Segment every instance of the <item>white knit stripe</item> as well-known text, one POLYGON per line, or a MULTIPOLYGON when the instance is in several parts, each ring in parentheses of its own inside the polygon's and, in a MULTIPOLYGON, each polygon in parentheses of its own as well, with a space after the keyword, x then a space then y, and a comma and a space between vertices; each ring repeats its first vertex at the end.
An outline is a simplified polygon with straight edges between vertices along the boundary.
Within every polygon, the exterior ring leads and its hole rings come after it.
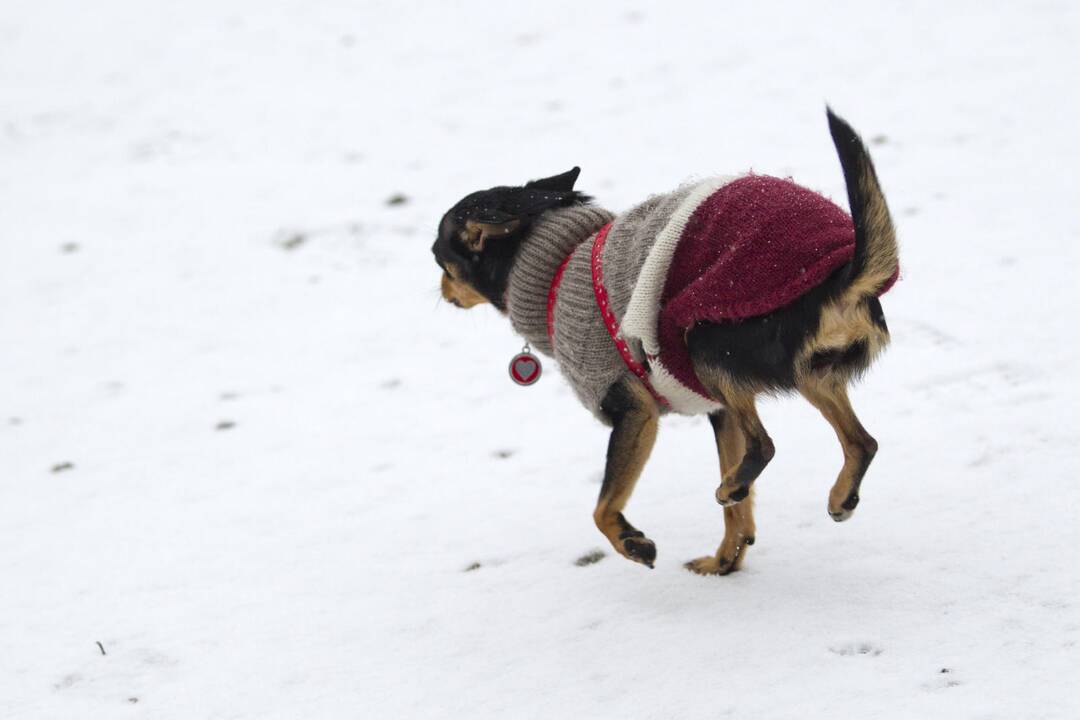
POLYGON ((691 415, 705 414, 717 411, 724 408, 722 404, 702 396, 684 385, 664 367, 658 358, 650 362, 650 370, 649 379, 655 391, 669 402, 671 410, 680 414, 691 415))
POLYGON ((686 197, 673 214, 651 248, 639 274, 626 311, 622 319, 620 333, 623 337, 639 339, 646 354, 651 358, 659 354, 658 323, 660 300, 672 260, 679 241, 688 221, 697 207, 716 191, 741 176, 722 176, 703 181, 686 197))

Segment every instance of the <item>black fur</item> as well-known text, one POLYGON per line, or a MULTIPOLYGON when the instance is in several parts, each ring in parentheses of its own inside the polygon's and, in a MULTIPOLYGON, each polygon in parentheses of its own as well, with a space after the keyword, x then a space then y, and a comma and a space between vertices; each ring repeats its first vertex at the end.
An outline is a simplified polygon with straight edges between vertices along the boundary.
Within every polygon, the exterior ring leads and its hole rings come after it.
POLYGON ((851 213, 855 230, 855 249, 853 258, 848 269, 848 278, 854 278, 860 274, 865 266, 868 247, 866 217, 866 197, 859 185, 859 178, 864 170, 876 179, 876 174, 871 158, 858 135, 846 121, 834 114, 830 107, 826 108, 829 127, 844 175, 851 213))
POLYGON ((888 328, 880 301, 877 297, 872 297, 866 299, 871 319, 876 325, 886 332, 888 332, 888 328))
POLYGON ((795 388, 795 357, 808 338, 818 331, 822 307, 835 299, 847 286, 850 265, 845 265, 833 272, 825 282, 809 291, 787 306, 769 314, 735 323, 699 323, 687 334, 687 346, 693 362, 721 368, 732 377, 751 379, 777 390, 790 390, 795 388))
MULTIPOLYGON (((628 414, 639 407, 639 402, 623 382, 616 382, 610 387, 601 401, 601 410, 612 427, 617 427, 628 414)), ((609 493, 612 478, 605 472, 600 492, 601 498, 609 493)), ((607 459, 609 468, 615 448, 613 442, 607 449, 607 459)), ((625 520, 620 513, 619 519, 625 529, 634 529, 625 520)))
POLYGON ((602 411, 612 425, 618 424, 619 420, 629 412, 637 408, 639 403, 630 390, 621 382, 617 382, 610 387, 603 398, 600 407, 602 411))
POLYGON ((866 342, 861 339, 844 348, 831 349, 815 352, 810 359, 811 370, 820 372, 830 368, 838 367, 859 367, 866 364, 866 359, 868 350, 866 342))
POLYGON ((501 310, 505 310, 504 298, 510 271, 522 239, 526 237, 534 221, 547 210, 588 203, 592 198, 572 189, 581 170, 577 167, 562 174, 529 182, 522 186, 500 186, 470 194, 461 200, 443 216, 432 251, 438 264, 445 269, 449 263, 456 266, 461 280, 469 284, 501 310), (461 233, 469 220, 486 223, 505 223, 516 219, 520 222, 513 232, 490 243, 479 253, 471 252, 462 242, 461 233))

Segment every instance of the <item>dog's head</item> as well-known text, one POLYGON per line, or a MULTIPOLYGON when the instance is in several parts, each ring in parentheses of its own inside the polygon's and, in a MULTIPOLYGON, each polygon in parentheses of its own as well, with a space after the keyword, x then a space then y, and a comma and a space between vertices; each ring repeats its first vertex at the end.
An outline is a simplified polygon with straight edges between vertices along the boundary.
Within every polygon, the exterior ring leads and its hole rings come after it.
POLYGON ((547 178, 531 181, 522 186, 501 186, 468 194, 443 216, 432 251, 438 264, 442 269, 441 292, 445 300, 459 307, 467 308, 489 301, 501 310, 505 310, 503 298, 512 264, 518 248, 535 220, 547 210, 587 203, 591 198, 573 190, 581 168, 575 167, 570 171, 547 178))

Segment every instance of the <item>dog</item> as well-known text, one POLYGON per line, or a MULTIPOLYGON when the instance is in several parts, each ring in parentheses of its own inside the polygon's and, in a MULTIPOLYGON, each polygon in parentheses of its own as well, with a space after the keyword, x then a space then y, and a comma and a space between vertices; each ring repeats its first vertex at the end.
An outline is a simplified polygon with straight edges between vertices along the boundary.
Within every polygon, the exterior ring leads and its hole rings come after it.
POLYGON ((851 215, 821 196, 788 180, 752 174, 697 183, 651 199, 616 218, 575 188, 580 168, 518 186, 500 186, 466 195, 442 217, 432 252, 441 270, 441 297, 462 309, 490 302, 532 346, 553 357, 582 402, 611 428, 603 480, 594 515, 595 524, 621 556, 652 568, 657 546, 622 514, 652 449, 662 413, 707 414, 715 437, 722 475, 715 497, 724 510, 725 534, 717 552, 685 563, 695 573, 723 575, 739 569, 756 538, 752 486, 774 455, 774 446, 755 409, 758 395, 798 392, 828 420, 843 447, 844 463, 828 496, 828 513, 836 522, 848 519, 859 504, 861 482, 879 447, 848 402, 847 387, 867 370, 890 339, 879 296, 898 278, 899 261, 894 226, 868 150, 849 124, 826 107, 828 124, 845 180, 851 215))

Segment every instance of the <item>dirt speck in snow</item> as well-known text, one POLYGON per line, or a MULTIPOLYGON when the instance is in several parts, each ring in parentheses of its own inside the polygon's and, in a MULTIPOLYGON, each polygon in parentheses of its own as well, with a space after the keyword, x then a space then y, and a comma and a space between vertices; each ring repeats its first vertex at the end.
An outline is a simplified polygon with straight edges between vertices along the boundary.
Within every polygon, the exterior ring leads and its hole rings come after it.
POLYGON ((598 563, 602 559, 607 555, 601 550, 597 549, 589 552, 576 559, 574 563, 577 567, 582 567, 598 563))
POLYGON ((308 237, 304 233, 298 232, 285 234, 277 243, 286 251, 292 251, 298 249, 308 241, 308 237))

